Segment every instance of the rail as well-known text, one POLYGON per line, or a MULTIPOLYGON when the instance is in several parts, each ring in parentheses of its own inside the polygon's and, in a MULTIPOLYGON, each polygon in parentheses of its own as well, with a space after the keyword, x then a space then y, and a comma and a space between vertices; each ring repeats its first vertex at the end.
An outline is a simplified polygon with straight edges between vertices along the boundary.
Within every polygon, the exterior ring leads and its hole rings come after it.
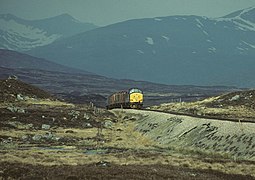
MULTIPOLYGON (((242 122, 249 123, 255 123, 255 117, 254 120, 247 119, 243 119, 239 118, 240 119, 234 118, 218 117, 203 115, 199 115, 186 113, 171 111, 156 110, 152 109, 140 109, 146 111, 150 111, 164 113, 176 115, 188 116, 192 117, 208 119, 217 120, 221 120, 233 122, 237 122, 242 123, 242 122)), ((138 109, 137 109, 138 111, 140 110, 138 109)))

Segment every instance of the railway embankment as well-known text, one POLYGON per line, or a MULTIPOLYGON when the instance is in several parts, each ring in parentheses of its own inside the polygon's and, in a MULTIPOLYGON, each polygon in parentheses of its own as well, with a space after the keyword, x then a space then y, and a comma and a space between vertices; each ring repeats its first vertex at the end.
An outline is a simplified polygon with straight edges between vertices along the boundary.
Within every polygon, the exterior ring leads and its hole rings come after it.
POLYGON ((183 114, 188 115, 195 117, 202 117, 212 119, 219 119, 233 121, 251 122, 255 122, 255 98, 254 93, 255 95, 255 90, 247 90, 245 91, 238 91, 217 96, 208 98, 200 101, 189 102, 169 103, 162 104, 157 106, 153 106, 149 107, 151 110, 167 112, 179 115, 183 114))
POLYGON ((193 153, 206 156, 214 156, 218 155, 224 157, 236 160, 248 160, 255 161, 255 123, 241 122, 234 122, 222 120, 191 117, 189 116, 175 115, 166 113, 140 110, 114 110, 115 113, 122 113, 127 116, 132 117, 136 117, 136 130, 157 142, 159 146, 166 148, 173 149, 182 153, 193 153))

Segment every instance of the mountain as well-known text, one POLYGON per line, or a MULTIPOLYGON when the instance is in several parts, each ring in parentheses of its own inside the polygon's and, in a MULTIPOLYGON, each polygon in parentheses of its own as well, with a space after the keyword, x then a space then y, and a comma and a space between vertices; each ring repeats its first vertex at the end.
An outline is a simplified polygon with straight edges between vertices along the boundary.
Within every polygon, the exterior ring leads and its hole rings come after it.
POLYGON ((0 49, 6 49, 19 51, 23 51, 32 49, 36 47, 41 46, 47 45, 55 41, 63 38, 70 37, 70 36, 97 28, 98 27, 90 23, 84 23, 80 22, 67 14, 63 14, 55 17, 39 20, 26 20, 22 19, 10 14, 2 14, 0 17, 0 49))
POLYGON ((66 67, 66 66, 55 63, 51 61, 46 60, 41 58, 38 58, 25 54, 14 51, 2 49, 0 49, 0 67, 10 68, 17 69, 26 69, 41 70, 54 71, 59 72, 74 73, 91 74, 89 72, 73 68, 66 67))
POLYGON ((255 87, 255 63, 254 59, 255 55, 255 8, 250 8, 242 10, 220 18, 211 18, 196 16, 176 16, 151 18, 131 20, 103 27, 55 42, 47 46, 34 49, 28 52, 33 55, 53 60, 56 62, 75 67, 85 68, 90 71, 110 77, 126 78, 150 81, 154 82, 172 84, 215 85, 231 85, 243 87, 255 87))

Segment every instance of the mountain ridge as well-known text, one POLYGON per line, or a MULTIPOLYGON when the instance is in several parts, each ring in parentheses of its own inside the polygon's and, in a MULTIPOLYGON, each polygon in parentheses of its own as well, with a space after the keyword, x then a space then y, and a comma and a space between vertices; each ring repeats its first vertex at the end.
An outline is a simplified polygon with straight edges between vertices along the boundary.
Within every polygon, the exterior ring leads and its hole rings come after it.
POLYGON ((68 37, 87 31, 88 31, 98 27, 91 23, 84 23, 77 20, 68 14, 63 14, 53 17, 44 19, 36 20, 26 20, 15 16, 11 14, 0 14, 0 48, 19 51, 23 51, 32 49, 39 46, 43 46, 51 43, 57 40, 68 37))
MULTIPOLYGON (((130 20, 102 27, 61 40, 50 45, 32 50, 27 53, 53 60, 56 62, 75 67, 82 67, 92 72, 110 77, 116 77, 143 80, 161 83, 182 85, 186 84, 201 85, 223 85, 245 87, 250 87, 255 86, 255 82, 252 77, 255 75, 252 70, 255 65, 253 61, 255 54, 255 25, 247 24, 247 20, 241 21, 240 19, 232 20, 228 18, 210 18, 198 16, 170 16, 166 17, 161 17, 130 20), (245 63, 241 60, 245 58, 245 63), (154 72, 153 76, 150 71, 154 72)), ((250 11, 253 16, 254 7, 248 10, 243 10, 247 16, 250 11)))

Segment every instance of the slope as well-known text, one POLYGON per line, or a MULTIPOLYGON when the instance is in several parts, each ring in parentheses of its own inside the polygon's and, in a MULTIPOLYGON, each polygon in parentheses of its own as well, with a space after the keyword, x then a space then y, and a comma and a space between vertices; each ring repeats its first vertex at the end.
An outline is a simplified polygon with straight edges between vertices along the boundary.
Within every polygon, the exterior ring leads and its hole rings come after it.
POLYGON ((68 67, 40 58, 38 58, 25 54, 14 51, 2 49, 0 49, 0 67, 12 68, 17 69, 26 69, 43 70, 72 73, 81 73, 90 74, 90 73, 85 71, 73 68, 68 67))
POLYGON ((243 91, 239 91, 228 93, 218 96, 212 97, 199 101, 193 102, 171 103, 167 103, 156 106, 150 107, 150 109, 163 111, 168 112, 187 114, 189 115, 201 117, 222 118, 229 119, 233 119, 242 121, 244 120, 254 122, 255 114, 255 90, 245 90, 243 91))
POLYGON ((38 98, 46 99, 49 98, 53 99, 53 96, 49 93, 31 85, 25 83, 21 81, 14 79, 7 79, 5 80, 0 80, 0 102, 13 102, 17 99, 23 99, 23 97, 38 98))

